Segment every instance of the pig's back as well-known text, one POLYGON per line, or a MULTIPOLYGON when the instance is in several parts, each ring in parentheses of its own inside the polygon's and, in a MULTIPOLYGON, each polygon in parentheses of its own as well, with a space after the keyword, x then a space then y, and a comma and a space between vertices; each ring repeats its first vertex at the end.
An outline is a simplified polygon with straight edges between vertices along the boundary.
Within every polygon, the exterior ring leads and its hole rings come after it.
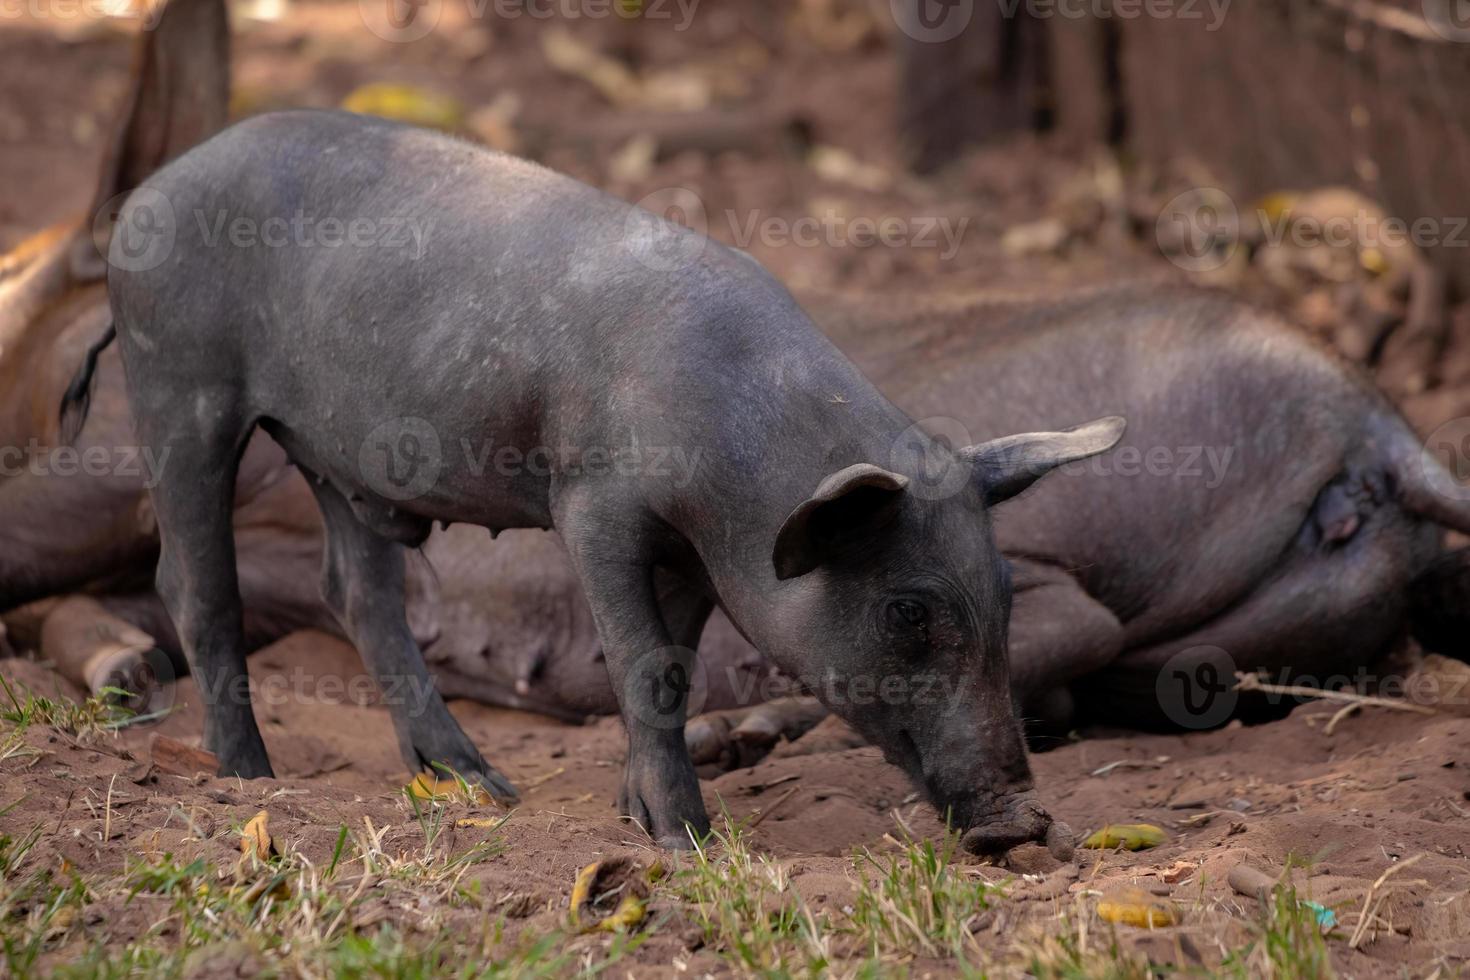
POLYGON ((981 302, 930 316, 910 314, 915 323, 902 332, 848 320, 819 318, 896 403, 916 418, 940 416, 958 419, 977 441, 1028 430, 1066 428, 1103 415, 1123 415, 1129 427, 1118 449, 1050 476, 994 513, 997 538, 1008 556, 1031 556, 1073 570, 1091 593, 1142 634, 1169 627, 1172 617, 1223 608, 1267 578, 1297 535, 1318 493, 1365 444, 1368 417, 1391 409, 1351 368, 1269 316, 1218 294, 1177 287, 1113 288, 1063 299, 981 302))
MULTIPOLYGON (((445 499, 425 498, 425 509, 478 485, 484 449, 689 444, 697 413, 680 410, 680 399, 701 398, 723 416, 765 419, 762 362, 785 359, 830 382, 812 387, 848 391, 876 414, 892 411, 799 311, 783 288, 755 262, 661 218, 537 165, 434 133, 341 112, 293 111, 248 119, 188 152, 147 180, 144 196, 170 201, 178 240, 162 264, 111 281, 124 347, 152 378, 243 391, 242 415, 270 420, 273 434, 298 433, 292 458, 332 470, 350 465, 353 447, 376 444, 383 420, 409 420, 449 439, 468 438, 475 449, 453 455, 458 470, 440 475, 445 499), (328 219, 336 239, 363 224, 358 242, 324 244, 328 219), (240 246, 229 238, 242 221, 251 241, 240 246)), ((518 469, 503 479, 519 499, 543 497, 547 478, 518 469)), ((476 522, 545 523, 540 514, 465 514, 476 522)))

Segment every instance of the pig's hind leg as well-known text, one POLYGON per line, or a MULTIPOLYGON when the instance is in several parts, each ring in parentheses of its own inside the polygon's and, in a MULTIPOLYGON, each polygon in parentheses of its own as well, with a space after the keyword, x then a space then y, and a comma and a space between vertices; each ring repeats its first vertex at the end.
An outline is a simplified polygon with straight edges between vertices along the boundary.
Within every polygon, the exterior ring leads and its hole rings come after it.
MULTIPOLYGON (((156 588, 173 622, 205 704, 204 746, 219 758, 219 775, 251 778, 274 775, 253 714, 246 670, 242 603, 238 582, 232 518, 236 472, 245 440, 230 404, 203 405, 192 419, 164 409, 138 412, 140 444, 153 447, 166 462, 151 493, 161 538, 156 588)), ((162 385, 150 392, 150 397, 162 397, 162 385)))
POLYGON ((333 486, 309 478, 321 510, 327 534, 321 585, 323 599, 379 684, 390 711, 403 758, 411 771, 432 771, 436 763, 481 786, 497 801, 507 805, 518 802, 518 793, 508 779, 487 763, 446 707, 427 670, 405 615, 404 547, 381 536, 358 520, 346 499, 333 486))
POLYGON ((1009 627, 1008 653, 1013 694, 1022 711, 1033 748, 1041 747, 1047 737, 1068 731, 1073 725, 1074 704, 1071 684, 1111 663, 1121 653, 1123 630, 1114 614, 1088 594, 1067 571, 1040 563, 1012 560, 1014 589, 1009 627))

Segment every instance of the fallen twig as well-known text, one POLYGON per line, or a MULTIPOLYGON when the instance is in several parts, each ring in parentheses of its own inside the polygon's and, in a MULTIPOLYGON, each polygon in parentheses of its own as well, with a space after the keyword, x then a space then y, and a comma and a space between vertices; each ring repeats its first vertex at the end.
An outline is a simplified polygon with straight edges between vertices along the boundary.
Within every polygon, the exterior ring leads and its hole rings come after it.
POLYGON ((780 796, 768 807, 764 808, 754 816, 748 825, 748 829, 752 829, 759 825, 762 821, 798 791, 799 787, 793 786, 780 796))
POLYGON ((1406 868, 1411 866, 1427 856, 1427 852, 1422 852, 1389 867, 1366 891, 1362 912, 1349 943, 1350 948, 1356 950, 1366 937, 1368 929, 1377 916, 1378 909, 1381 907, 1382 899, 1375 906, 1373 903, 1378 891, 1382 888, 1389 878, 1406 868))
POLYGON ((1337 711, 1328 722, 1324 729, 1324 734, 1331 735, 1339 722, 1354 713, 1362 709, 1361 703, 1349 703, 1337 711))
POLYGON ((1112 762, 1092 771, 1090 775, 1096 777, 1103 776, 1116 769, 1161 769, 1161 763, 1145 760, 1129 760, 1125 759, 1112 762))
POLYGON ((1295 685, 1281 685, 1265 682, 1256 673, 1236 672, 1237 684, 1234 690, 1242 692, 1258 692, 1319 699, 1361 706, 1373 706, 1428 715, 1438 714, 1435 709, 1403 700, 1358 694, 1354 692, 1317 688, 1295 685))

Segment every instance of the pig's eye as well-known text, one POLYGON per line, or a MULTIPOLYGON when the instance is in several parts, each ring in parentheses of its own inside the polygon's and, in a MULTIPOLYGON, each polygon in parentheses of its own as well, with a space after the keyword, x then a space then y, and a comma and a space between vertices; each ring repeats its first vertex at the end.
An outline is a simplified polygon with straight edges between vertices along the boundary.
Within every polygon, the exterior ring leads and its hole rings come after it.
POLYGON ((892 625, 923 629, 927 626, 928 618, 928 611, 922 603, 909 599, 897 599, 888 604, 888 617, 892 625))

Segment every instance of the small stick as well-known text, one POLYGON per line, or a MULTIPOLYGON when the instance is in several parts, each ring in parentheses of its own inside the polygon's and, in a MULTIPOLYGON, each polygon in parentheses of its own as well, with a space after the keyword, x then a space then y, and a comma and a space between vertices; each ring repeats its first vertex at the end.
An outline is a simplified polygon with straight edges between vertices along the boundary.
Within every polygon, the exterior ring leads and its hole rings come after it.
POLYGON ((1376 911, 1372 909, 1372 901, 1378 891, 1391 876, 1416 863, 1427 855, 1427 852, 1422 852, 1388 868, 1367 890, 1362 911, 1357 925, 1349 943, 1350 948, 1356 950, 1365 938, 1367 931, 1376 915, 1376 911))
POLYGON ((522 783, 523 789, 527 790, 534 789, 567 772, 564 766, 560 766, 550 772, 544 773, 522 783))
POLYGON ((780 796, 768 807, 763 809, 754 817, 748 825, 748 829, 753 829, 757 826, 768 816, 798 791, 799 787, 793 786, 780 796))
POLYGON ((1333 714, 1324 729, 1324 734, 1331 735, 1340 721, 1361 709, 1362 705, 1358 703, 1351 703, 1346 705, 1333 714))
POLYGON ((1358 694, 1353 692, 1330 690, 1294 685, 1277 685, 1262 681, 1258 675, 1238 671, 1236 691, 1271 693, 1349 703, 1360 706, 1368 705, 1429 715, 1438 714, 1434 709, 1403 700, 1358 694))
POLYGON ((112 804, 113 790, 116 779, 115 773, 109 783, 105 805, 105 811, 102 843, 105 847, 111 836, 110 831, 112 815, 112 804))

